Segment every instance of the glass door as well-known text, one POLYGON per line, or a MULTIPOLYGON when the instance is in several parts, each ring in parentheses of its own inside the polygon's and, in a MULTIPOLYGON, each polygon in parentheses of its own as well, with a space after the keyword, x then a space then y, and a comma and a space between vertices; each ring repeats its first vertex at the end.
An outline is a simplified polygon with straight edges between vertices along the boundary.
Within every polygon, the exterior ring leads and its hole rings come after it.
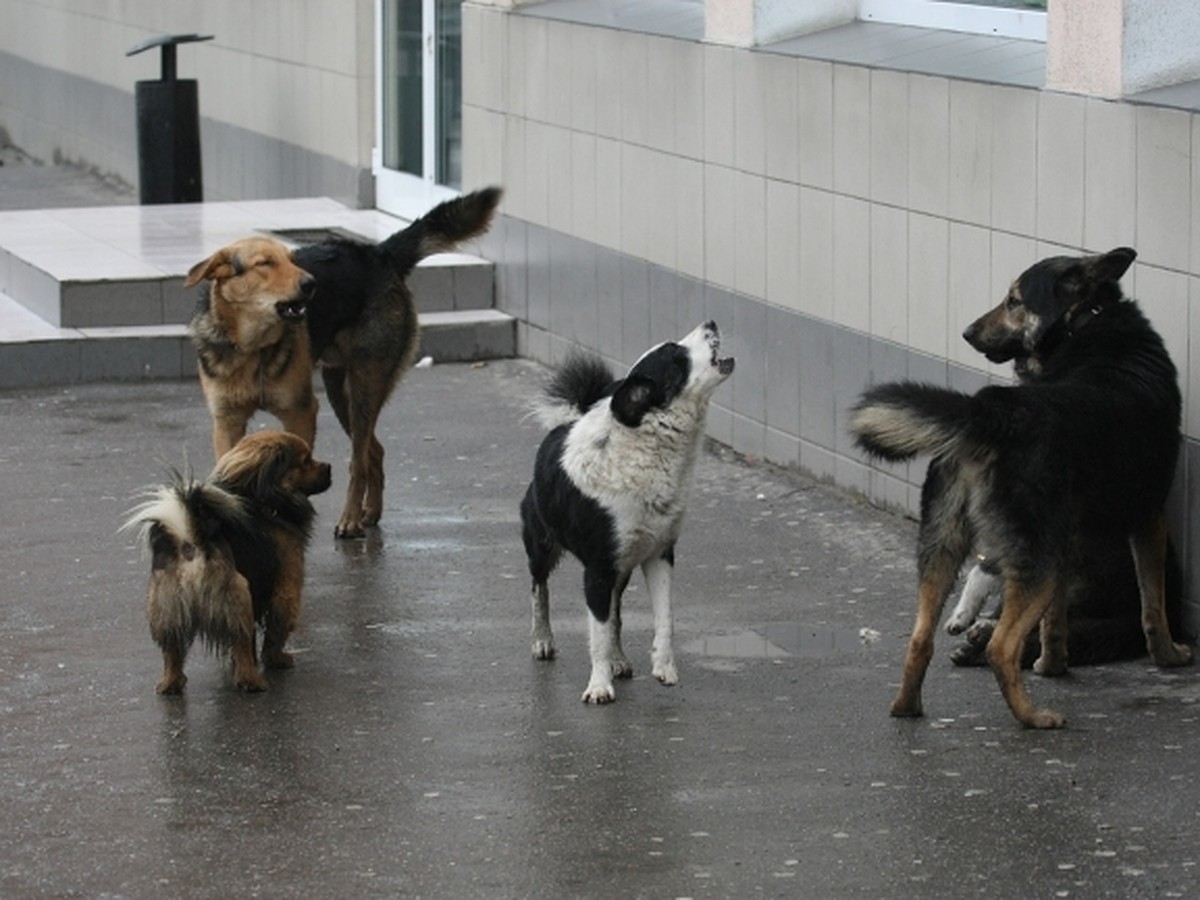
POLYGON ((377 51, 376 56, 376 144, 373 156, 377 208, 406 217, 418 215, 436 202, 454 195, 461 184, 461 0, 376 0, 377 51))

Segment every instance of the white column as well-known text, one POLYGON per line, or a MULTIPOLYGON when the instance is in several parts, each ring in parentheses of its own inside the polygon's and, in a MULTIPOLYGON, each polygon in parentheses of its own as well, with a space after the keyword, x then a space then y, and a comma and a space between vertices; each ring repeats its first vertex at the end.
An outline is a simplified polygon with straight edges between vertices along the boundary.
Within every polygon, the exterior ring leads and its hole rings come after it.
POLYGON ((1048 4, 1046 88, 1107 98, 1116 98, 1162 86, 1200 78, 1200 4, 1194 0, 1054 0, 1048 4))

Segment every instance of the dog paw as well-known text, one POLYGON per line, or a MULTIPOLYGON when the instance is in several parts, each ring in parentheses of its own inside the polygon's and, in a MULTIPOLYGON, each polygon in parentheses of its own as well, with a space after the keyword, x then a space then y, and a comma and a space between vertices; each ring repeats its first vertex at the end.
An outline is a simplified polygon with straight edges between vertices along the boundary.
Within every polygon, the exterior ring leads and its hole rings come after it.
POLYGON ((187 681, 187 677, 181 673, 177 676, 165 676, 156 684, 156 693, 160 695, 178 695, 182 693, 187 681))
POLYGON ((627 658, 622 655, 615 655, 610 660, 610 665, 611 673, 614 678, 629 679, 633 677, 633 667, 627 658))
POLYGON ((240 690, 249 693, 265 692, 268 688, 267 680, 259 673, 256 671, 252 673, 246 673, 234 676, 234 686, 240 690))
POLYGON ((1164 646, 1157 648, 1153 651, 1153 657, 1156 664, 1161 667, 1177 667, 1191 665, 1193 661, 1193 651, 1187 645, 1170 642, 1164 642, 1164 646))
POLYGON ((652 675, 662 684, 668 686, 672 686, 678 683, 678 673, 675 665, 672 660, 664 660, 653 664, 652 675))
POLYGON ((360 521, 346 520, 344 519, 335 526, 334 535, 337 539, 357 540, 366 538, 366 532, 363 525, 360 521))
POLYGON ((953 664, 960 667, 977 667, 986 665, 985 648, 972 643, 967 642, 958 646, 951 652, 950 657, 953 664))
POLYGON ((551 660, 555 658, 556 654, 556 650, 552 639, 546 638, 544 639, 534 639, 532 643, 532 655, 534 659, 541 660, 551 660))
POLYGON ((286 669, 294 667, 294 657, 292 653, 281 650, 268 650, 264 649, 263 658, 265 667, 272 669, 286 669))
POLYGON ((944 629, 949 635, 957 635, 961 634, 969 628, 974 620, 964 615, 952 615, 945 624, 944 629))
POLYGON ((894 717, 905 718, 918 718, 923 716, 923 706, 919 696, 914 699, 903 697, 897 697, 890 707, 890 715, 894 717))
POLYGON ((1044 677, 1060 677, 1068 673, 1068 664, 1065 659, 1054 657, 1049 657, 1043 653, 1033 664, 1032 668, 1035 673, 1044 677))
POLYGON ((615 691, 611 682, 605 683, 599 683, 593 682, 588 685, 581 698, 584 703, 593 703, 599 705, 607 704, 615 701, 615 691))
POLYGON ((1035 729, 1055 729, 1063 727, 1066 722, 1065 716, 1050 709, 1036 709, 1020 720, 1025 727, 1035 729))

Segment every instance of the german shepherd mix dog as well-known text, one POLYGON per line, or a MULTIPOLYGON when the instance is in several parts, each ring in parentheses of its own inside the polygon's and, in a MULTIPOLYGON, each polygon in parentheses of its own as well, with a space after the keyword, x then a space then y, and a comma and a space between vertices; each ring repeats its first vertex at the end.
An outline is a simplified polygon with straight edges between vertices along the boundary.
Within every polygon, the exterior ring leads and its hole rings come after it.
POLYGON ((1108 536, 1128 543, 1136 568, 1146 646, 1159 666, 1190 664, 1191 649, 1172 640, 1164 608, 1164 573, 1168 542, 1164 510, 1179 447, 1181 399, 1175 369, 1160 338, 1133 301, 1124 301, 1118 281, 1137 256, 1131 248, 1118 248, 1099 256, 1046 258, 1015 280, 1003 302, 967 328, 964 339, 995 363, 1036 357, 1042 370, 1036 379, 1014 386, 989 386, 973 395, 906 381, 869 388, 853 410, 851 429, 859 445, 872 456, 901 461, 926 452, 933 457, 923 486, 918 556, 918 610, 893 716, 922 715, 921 687, 933 650, 933 632, 963 561, 972 549, 997 561, 1004 584, 1004 607, 986 652, 1012 714, 1027 727, 1054 728, 1065 723, 1060 713, 1033 706, 1021 680, 1020 659, 1026 636, 1041 621, 1041 654, 1034 667, 1039 674, 1061 674, 1067 667, 1065 578, 1087 535, 1108 536))
POLYGON ((590 679, 581 699, 601 705, 615 700, 613 677, 628 678, 633 672, 621 646, 620 600, 634 569, 640 566, 646 580, 653 611, 652 675, 664 686, 679 681, 672 646, 673 625, 670 593, 675 544, 681 532, 688 486, 702 439, 709 400, 716 389, 734 371, 735 359, 719 357, 720 341, 717 325, 710 320, 679 341, 663 343, 646 352, 621 380, 597 357, 571 356, 555 373, 538 414, 550 431, 537 452, 533 478, 521 504, 524 543, 532 580, 532 652, 535 659, 552 660, 556 652, 549 617, 548 577, 566 550, 584 565, 584 592, 589 613, 590 679))
POLYGON ((374 433, 380 412, 403 373, 411 366, 419 347, 418 316, 405 279, 424 257, 449 250, 486 231, 503 192, 492 187, 445 202, 376 246, 340 239, 302 247, 292 252, 275 240, 258 237, 236 241, 191 268, 184 286, 209 282, 191 322, 190 333, 199 357, 200 379, 214 423, 213 444, 218 459, 244 435, 248 421, 259 408, 278 416, 284 428, 313 446, 318 406, 312 387, 312 368, 320 363, 327 396, 351 443, 350 477, 344 507, 334 530, 337 537, 358 538, 381 518, 384 481, 383 448, 374 433))
POLYGON ((197 636, 211 649, 231 652, 234 685, 245 691, 264 691, 268 684, 259 670, 256 649, 257 625, 264 626, 262 657, 267 668, 288 668, 294 660, 283 648, 298 619, 304 575, 304 556, 314 513, 309 497, 330 487, 330 466, 313 460, 306 442, 291 434, 263 430, 246 437, 221 458, 209 478, 200 483, 176 473, 173 482, 154 491, 152 497, 133 511, 124 528, 139 528, 152 556, 147 608, 151 634, 163 653, 164 671, 156 689, 159 694, 179 694, 185 687, 184 660, 197 636))

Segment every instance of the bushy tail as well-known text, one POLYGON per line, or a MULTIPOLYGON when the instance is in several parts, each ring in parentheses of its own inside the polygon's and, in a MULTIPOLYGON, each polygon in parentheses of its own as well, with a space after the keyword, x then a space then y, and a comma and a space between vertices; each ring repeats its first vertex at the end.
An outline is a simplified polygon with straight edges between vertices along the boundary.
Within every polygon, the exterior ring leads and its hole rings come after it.
POLYGON ((534 413, 547 430, 576 420, 598 401, 612 393, 615 381, 614 373, 603 360, 593 354, 574 352, 557 368, 545 388, 543 397, 535 406, 534 413))
POLYGON ((462 242, 486 232, 503 193, 500 187, 489 187, 442 203, 381 243, 379 248, 401 277, 407 276, 420 260, 433 254, 452 251, 462 242))
POLYGON ((866 391, 852 410, 850 429, 858 446, 869 454, 890 461, 903 461, 922 454, 937 456, 959 449, 969 438, 972 430, 974 398, 964 393, 918 383, 905 381, 879 385, 866 391))
POLYGON ((205 548, 215 535, 224 530, 249 527, 249 518, 240 498, 213 484, 194 480, 175 471, 170 483, 148 491, 146 500, 134 507, 121 527, 121 531, 138 530, 142 539, 156 555, 167 547, 155 545, 165 539, 175 551, 188 545, 205 548))

